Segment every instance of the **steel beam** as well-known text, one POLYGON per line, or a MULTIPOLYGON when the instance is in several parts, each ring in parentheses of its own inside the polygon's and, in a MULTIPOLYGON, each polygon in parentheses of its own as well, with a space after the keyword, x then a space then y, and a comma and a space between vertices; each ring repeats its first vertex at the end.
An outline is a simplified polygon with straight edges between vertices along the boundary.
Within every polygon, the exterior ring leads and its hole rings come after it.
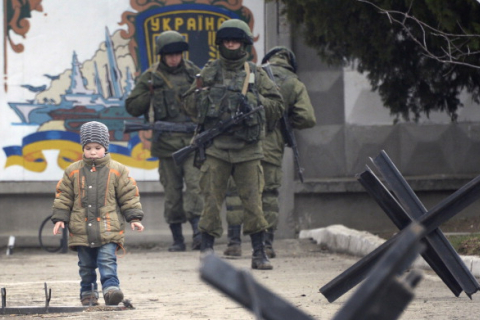
POLYGON ((1 314, 6 315, 21 315, 38 314, 61 313, 68 313, 81 312, 85 311, 88 307, 48 307, 50 308, 42 307, 35 307, 22 306, 18 307, 10 307, 1 309, 1 314))
MULTIPOLYGON (((436 230, 440 225, 453 217, 474 202, 480 197, 480 175, 475 178, 439 203, 430 210, 419 216, 417 220, 425 229, 425 234, 429 234, 436 230)), ((320 291, 330 302, 334 301, 363 280, 376 262, 397 239, 402 234, 403 230, 390 239, 321 288, 320 291)), ((464 270, 455 270, 455 276, 448 268, 444 268, 441 264, 445 265, 445 260, 451 257, 439 257, 434 246, 430 246, 429 253, 434 261, 430 261, 436 266, 440 276, 454 293, 459 292, 459 286, 470 296, 480 289, 478 282, 468 280, 464 278, 460 281, 455 277, 464 272, 464 270)), ((403 224, 406 217, 401 214, 394 214, 396 223, 403 224)), ((385 204, 383 198, 381 204, 385 204)))
MULTIPOLYGON (((6 288, 1 288, 2 305, 0 310, 0 314, 5 315, 16 315, 39 314, 64 313, 82 312, 88 309, 95 310, 96 306, 83 306, 79 307, 73 306, 57 306, 53 307, 49 305, 51 298, 51 289, 48 288, 46 283, 44 283, 45 297, 45 306, 41 307, 23 306, 6 307, 7 302, 6 295, 6 288)), ((108 306, 102 307, 101 311, 113 311, 122 310, 133 309, 133 306, 125 304, 126 299, 124 302, 124 306, 108 306)))
POLYGON ((418 223, 412 223, 405 231, 392 247, 388 250, 374 267, 365 281, 344 305, 340 311, 336 314, 333 320, 394 320, 398 318, 413 298, 414 296, 413 290, 422 278, 422 274, 418 271, 414 270, 401 279, 399 275, 403 273, 412 263, 424 247, 419 241, 423 236, 424 229, 418 223))
POLYGON ((314 319, 308 315, 255 281, 250 273, 242 270, 238 271, 233 267, 212 253, 203 257, 200 272, 201 279, 213 286, 253 312, 257 319, 278 320, 282 319, 309 320, 314 319))
MULTIPOLYGON (((367 170, 358 176, 358 181, 363 185, 366 190, 377 202, 396 226, 401 230, 408 226, 413 221, 411 219, 394 197, 380 181, 371 170, 367 166, 367 170)), ((445 265, 444 261, 431 244, 430 234, 425 237, 422 241, 426 247, 426 249, 422 254, 422 256, 425 260, 444 282, 456 297, 462 292, 462 288, 445 265)), ((458 255, 454 251, 454 255, 458 255)))
MULTIPOLYGON (((480 289, 480 286, 475 278, 440 229, 436 228, 424 238, 433 252, 430 256, 435 264, 433 267, 427 259, 425 260, 431 265, 433 270, 442 269, 443 275, 449 273, 450 282, 456 282, 471 299, 471 295, 480 289)), ((385 179, 387 185, 397 197, 408 214, 407 218, 411 221, 419 220, 427 211, 425 207, 388 156, 384 150, 375 158, 372 161, 385 179)))

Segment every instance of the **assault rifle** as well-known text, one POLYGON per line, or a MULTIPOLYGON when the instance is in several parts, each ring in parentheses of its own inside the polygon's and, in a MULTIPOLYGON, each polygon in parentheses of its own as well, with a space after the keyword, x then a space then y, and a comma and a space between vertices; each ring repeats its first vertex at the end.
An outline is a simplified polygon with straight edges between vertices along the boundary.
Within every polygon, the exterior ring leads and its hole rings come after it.
POLYGON ((251 115, 263 109, 262 105, 261 105, 246 112, 242 112, 237 114, 233 117, 225 121, 220 121, 218 125, 208 130, 202 132, 195 136, 191 144, 190 145, 178 150, 172 154, 174 161, 177 165, 181 165, 188 157, 192 152, 198 151, 198 159, 200 162, 205 160, 205 151, 207 144, 213 140, 216 137, 227 131, 236 125, 241 124, 243 120, 247 118, 251 115))
MULTIPOLYGON (((298 148, 295 136, 291 125, 289 120, 287 110, 284 114, 280 120, 281 132, 284 139, 286 145, 292 149, 294 157, 294 163, 297 170, 300 181, 304 184, 304 179, 303 174, 304 168, 301 167, 299 161, 299 155, 298 148)), ((262 65, 262 67, 265 71, 271 80, 276 83, 270 64, 268 63, 262 65)))
POLYGON ((160 121, 156 121, 152 124, 144 123, 132 122, 124 121, 124 133, 128 133, 143 130, 153 130, 156 138, 162 134, 165 133, 177 132, 182 133, 193 133, 196 128, 196 124, 189 122, 176 123, 172 122, 160 121))

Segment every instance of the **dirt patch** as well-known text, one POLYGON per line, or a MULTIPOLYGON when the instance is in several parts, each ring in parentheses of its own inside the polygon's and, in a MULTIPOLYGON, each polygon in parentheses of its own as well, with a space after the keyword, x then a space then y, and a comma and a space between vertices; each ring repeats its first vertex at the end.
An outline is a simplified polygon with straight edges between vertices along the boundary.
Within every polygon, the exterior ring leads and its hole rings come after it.
POLYGON ((464 255, 480 255, 480 217, 464 217, 451 220, 441 226, 441 230, 445 233, 448 240, 459 254, 464 255))
POLYGON ((464 235, 447 235, 447 238, 452 245, 459 254, 464 255, 480 255, 480 234, 468 234, 464 235))
POLYGON ((480 216, 478 217, 462 217, 457 219, 453 219, 448 221, 440 227, 443 232, 448 233, 480 233, 480 216))
MULTIPOLYGON (((461 217, 461 218, 450 220, 443 224, 442 224, 440 228, 459 255, 480 255, 480 217, 461 217)), ((384 233, 377 233, 376 235, 384 239, 389 239, 398 232, 386 232, 384 233)))

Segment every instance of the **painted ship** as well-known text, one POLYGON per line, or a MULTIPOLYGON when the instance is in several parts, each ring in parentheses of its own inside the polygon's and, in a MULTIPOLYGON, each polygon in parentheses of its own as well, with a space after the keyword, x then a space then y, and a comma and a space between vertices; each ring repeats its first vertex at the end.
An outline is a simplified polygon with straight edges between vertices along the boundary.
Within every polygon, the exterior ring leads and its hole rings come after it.
POLYGON ((95 62, 95 91, 86 89, 86 80, 82 74, 76 53, 73 51, 72 64, 72 70, 69 87, 61 97, 60 103, 56 104, 52 101, 46 101, 42 103, 35 101, 23 102, 9 102, 9 106, 15 111, 20 120, 22 125, 40 125, 52 120, 63 120, 65 130, 78 133, 81 125, 86 122, 95 120, 104 123, 110 130, 111 140, 116 141, 128 141, 129 135, 123 135, 123 122, 133 118, 125 111, 125 101, 134 84, 131 72, 127 68, 126 81, 126 86, 122 88, 121 83, 121 75, 114 52, 113 42, 107 28, 105 46, 106 44, 107 62, 106 66, 107 94, 102 88, 97 66, 95 62))

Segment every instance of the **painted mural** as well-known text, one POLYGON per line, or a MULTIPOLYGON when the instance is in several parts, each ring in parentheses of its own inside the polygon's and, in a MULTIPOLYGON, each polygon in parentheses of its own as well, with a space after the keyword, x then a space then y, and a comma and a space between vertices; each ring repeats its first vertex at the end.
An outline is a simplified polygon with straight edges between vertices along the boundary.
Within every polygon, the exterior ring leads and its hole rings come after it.
POLYGON ((236 17, 247 22, 254 32, 256 43, 251 53, 252 60, 256 61, 258 52, 264 49, 258 44, 262 34, 255 29, 254 11, 262 19, 263 1, 191 1, 131 0, 129 6, 118 8, 118 1, 69 0, 69 6, 59 0, 6 0, 4 40, 4 94, 0 105, 2 115, 0 130, 3 153, 0 157, 0 180, 58 180, 66 166, 82 158, 79 129, 83 123, 94 120, 106 124, 110 131, 110 152, 113 158, 130 167, 135 173, 137 180, 158 180, 158 159, 151 157, 149 150, 150 132, 123 133, 124 121, 133 120, 124 109, 125 101, 133 87, 137 77, 159 58, 155 54, 155 38, 164 30, 177 30, 188 40, 191 49, 185 56, 201 67, 209 60, 219 57, 214 43, 216 30, 223 21, 236 17), (72 32, 86 23, 77 26, 83 13, 94 19, 96 44, 88 32, 72 32), (69 65, 61 71, 57 64, 67 59, 69 65), (59 21, 56 29, 54 17, 76 17, 59 21), (65 32, 71 32, 73 38, 67 37, 62 41, 65 32), (39 30, 42 24, 35 21, 42 21, 46 31, 39 30), (101 14, 108 11, 108 15, 101 14))

